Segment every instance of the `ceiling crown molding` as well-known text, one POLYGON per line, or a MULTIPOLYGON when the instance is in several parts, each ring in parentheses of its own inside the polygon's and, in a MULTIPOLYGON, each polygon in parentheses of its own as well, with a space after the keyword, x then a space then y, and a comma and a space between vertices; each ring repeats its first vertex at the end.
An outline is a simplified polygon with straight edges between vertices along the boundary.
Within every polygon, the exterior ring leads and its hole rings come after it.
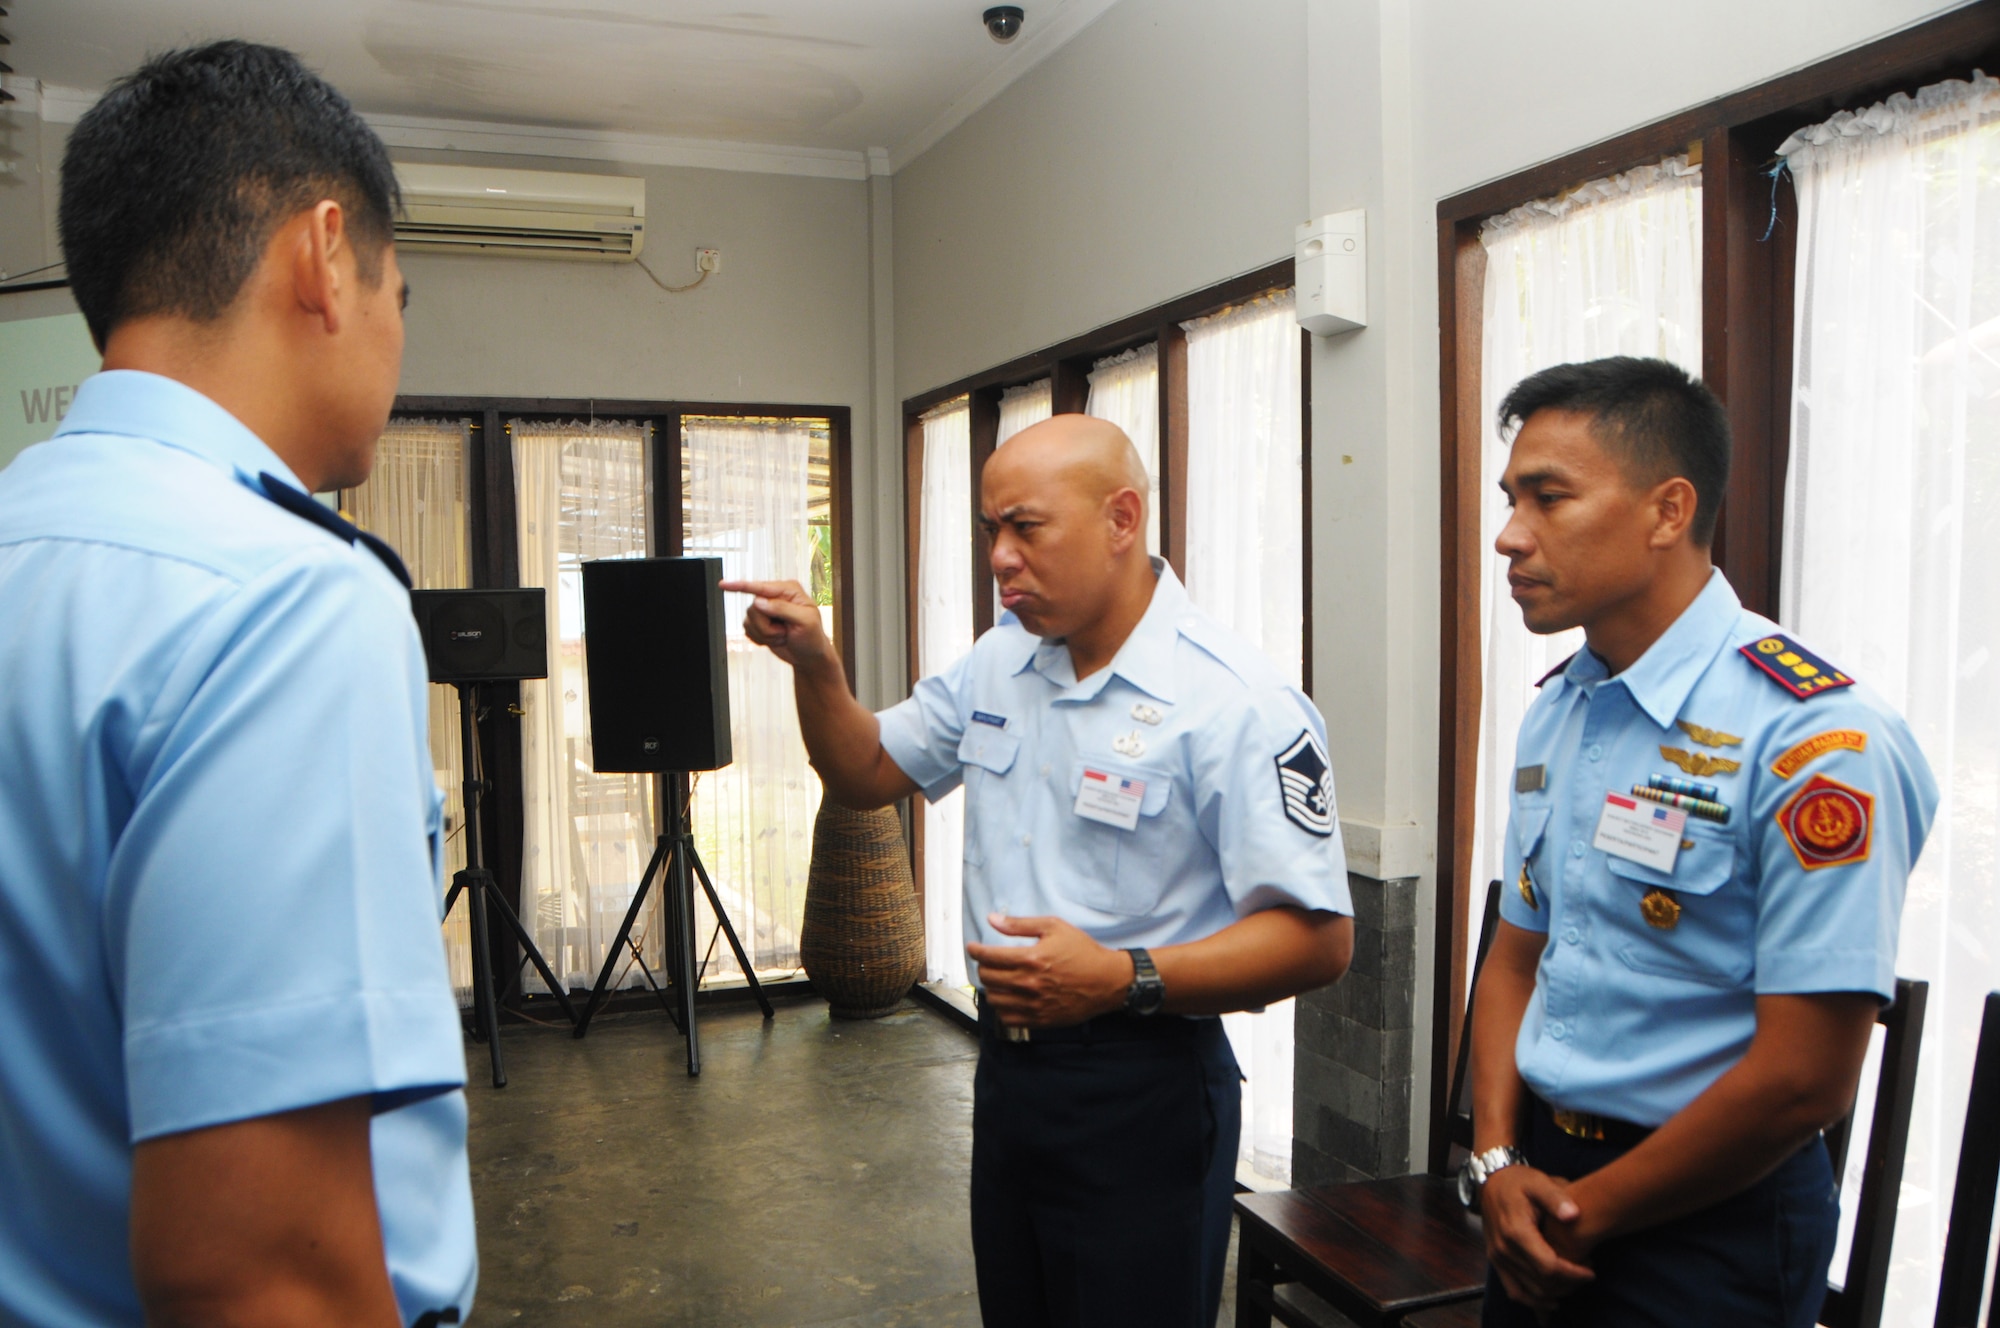
POLYGON ((1040 25, 1030 20, 1005 59, 918 132, 891 150, 889 161, 891 174, 900 170, 943 139, 1012 84, 1066 44, 1110 9, 1117 0, 1070 0, 1040 25))
POLYGON ((390 147, 533 156, 856 180, 865 179, 869 173, 868 157, 861 151, 681 138, 603 130, 560 128, 368 113, 363 116, 390 147))

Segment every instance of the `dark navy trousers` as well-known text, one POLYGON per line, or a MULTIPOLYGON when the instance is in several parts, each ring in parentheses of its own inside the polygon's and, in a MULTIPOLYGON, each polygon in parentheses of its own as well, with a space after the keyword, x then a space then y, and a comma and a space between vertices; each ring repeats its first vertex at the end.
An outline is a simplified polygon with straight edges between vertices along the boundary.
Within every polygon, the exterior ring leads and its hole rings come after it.
MULTIPOLYGON (((1838 1224, 1838 1198, 1826 1146, 1817 1138, 1753 1186, 1705 1210, 1603 1243, 1590 1256, 1596 1279, 1565 1299, 1549 1323, 1557 1328, 1681 1328, 1709 1324, 1744 1328, 1812 1328, 1822 1307, 1838 1224)), ((1536 1103, 1524 1150, 1536 1168, 1570 1180, 1601 1168, 1628 1150, 1617 1145, 1574 1138, 1557 1129, 1544 1105, 1536 1103)), ((1490 1272, 1483 1314, 1483 1328, 1537 1328, 1534 1312, 1510 1300, 1490 1272)))
POLYGON ((971 1192, 972 1229, 982 1321, 987 1328, 1212 1328, 1217 1317, 1228 1244, 1241 1111, 1240 1073, 1219 1020, 1178 1020, 1166 1015, 1135 1038, 1131 1018, 1119 1014, 1086 1025, 1083 1040, 1009 1042, 985 1021, 975 1079, 971 1192))

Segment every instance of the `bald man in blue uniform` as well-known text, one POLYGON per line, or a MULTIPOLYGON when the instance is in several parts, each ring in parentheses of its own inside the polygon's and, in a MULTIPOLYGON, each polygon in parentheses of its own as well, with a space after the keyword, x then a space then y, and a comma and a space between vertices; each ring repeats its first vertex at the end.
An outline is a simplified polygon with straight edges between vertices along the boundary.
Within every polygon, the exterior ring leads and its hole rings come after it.
POLYGON ((427 677, 400 562, 308 496, 365 479, 396 388, 404 291, 390 239, 395 182, 382 145, 337 94, 282 50, 226 43, 162 56, 111 89, 74 129, 63 166, 61 224, 74 294, 105 359, 51 439, 0 471, 0 773, 0 1120, 0 1322, 50 1328, 233 1323, 437 1328, 470 1312, 477 1268, 467 1156, 463 1049, 439 931, 442 835, 427 739, 427 677))
POLYGON ((980 990, 982 1043, 974 1090, 972 1222, 982 1321, 990 1328, 1213 1327, 1220 1297, 1240 1121, 1240 1082, 1218 1014, 1262 1005, 1337 979, 1352 953, 1352 923, 1323 723, 1315 707, 1261 656, 1198 610, 1166 565, 1144 554, 1146 475, 1125 435, 1101 420, 1063 414, 1018 435, 986 465, 980 499, 1005 616, 962 660, 877 717, 854 701, 811 599, 795 584, 724 583, 755 595, 746 630, 793 663, 802 731, 831 798, 874 807, 917 792, 935 800, 963 784, 967 795, 965 938, 980 990))
POLYGON ((1818 1318, 1839 1215, 1822 1129, 1848 1112, 1878 1006, 1894 997, 1896 940, 1904 890, 1938 804, 1933 776, 1905 723, 1878 695, 1741 603, 1707 555, 1729 459, 1726 417, 1707 390, 1664 362, 1618 359, 1557 367, 1519 383, 1502 410, 1519 427, 1504 480, 1515 512, 1497 542, 1528 626, 1539 633, 1583 626, 1588 645, 1545 679, 1521 726, 1513 783, 1500 924, 1478 987, 1473 1056, 1475 1143, 1461 1191, 1482 1206, 1494 1272, 1484 1310, 1487 1325, 1811 1325, 1818 1318))

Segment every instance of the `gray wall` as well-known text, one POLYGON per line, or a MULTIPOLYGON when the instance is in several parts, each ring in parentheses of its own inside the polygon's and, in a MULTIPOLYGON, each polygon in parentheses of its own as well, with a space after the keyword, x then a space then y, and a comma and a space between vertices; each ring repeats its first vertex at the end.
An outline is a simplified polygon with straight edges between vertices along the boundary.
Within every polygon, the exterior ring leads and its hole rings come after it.
POLYGON ((1306 218, 1303 0, 1124 0, 895 177, 896 382, 905 397, 1289 255, 1294 225, 1306 218))

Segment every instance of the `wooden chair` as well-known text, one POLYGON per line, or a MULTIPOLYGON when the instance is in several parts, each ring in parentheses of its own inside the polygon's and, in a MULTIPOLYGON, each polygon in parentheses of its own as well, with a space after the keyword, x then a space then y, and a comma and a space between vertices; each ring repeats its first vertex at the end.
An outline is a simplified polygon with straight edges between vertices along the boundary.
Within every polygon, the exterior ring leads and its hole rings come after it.
MULTIPOLYGON (((1877 1015, 1885 1031, 1868 1143, 1856 1208, 1856 1224, 1847 1267, 1839 1283, 1830 1282, 1819 1322, 1829 1328, 1878 1328, 1881 1319, 1914 1093, 1928 987, 1927 982, 1897 979, 1895 1001, 1877 1015)), ((1478 1302, 1406 1317, 1403 1328, 1460 1328, 1478 1323, 1478 1302)), ((1852 1117, 1826 1132, 1836 1178, 1844 1177, 1852 1117)), ((1979 1234, 1979 1259, 1984 1262, 1984 1229, 1979 1234)), ((1989 1180, 1987 1210, 1990 1218, 1993 1183, 1989 1180)))
MULTIPOLYGON (((1986 1261, 2000 1179, 2000 991, 1986 997, 1962 1137, 1946 1241, 1942 1259, 1939 1295, 1934 1328, 1975 1328, 1979 1320, 1986 1261)), ((1996 1262, 1988 1304, 1989 1322, 2000 1325, 2000 1260, 1996 1262)))
MULTIPOLYGON (((1278 1299, 1277 1287, 1291 1282, 1301 1285, 1365 1328, 1388 1328, 1414 1309, 1479 1296, 1486 1274, 1483 1234, 1478 1219, 1460 1206, 1449 1156, 1446 1172, 1238 1196, 1239 1235, 1236 1328, 1268 1328, 1274 1317, 1292 1328, 1316 1328, 1316 1324, 1278 1299)), ((1471 1036, 1470 992, 1468 1013, 1452 1078, 1450 1136, 1455 1149, 1468 1150, 1472 1141, 1466 1074, 1471 1036)), ((1500 881, 1488 887, 1479 946, 1470 985, 1474 991, 1497 921, 1500 881)))

